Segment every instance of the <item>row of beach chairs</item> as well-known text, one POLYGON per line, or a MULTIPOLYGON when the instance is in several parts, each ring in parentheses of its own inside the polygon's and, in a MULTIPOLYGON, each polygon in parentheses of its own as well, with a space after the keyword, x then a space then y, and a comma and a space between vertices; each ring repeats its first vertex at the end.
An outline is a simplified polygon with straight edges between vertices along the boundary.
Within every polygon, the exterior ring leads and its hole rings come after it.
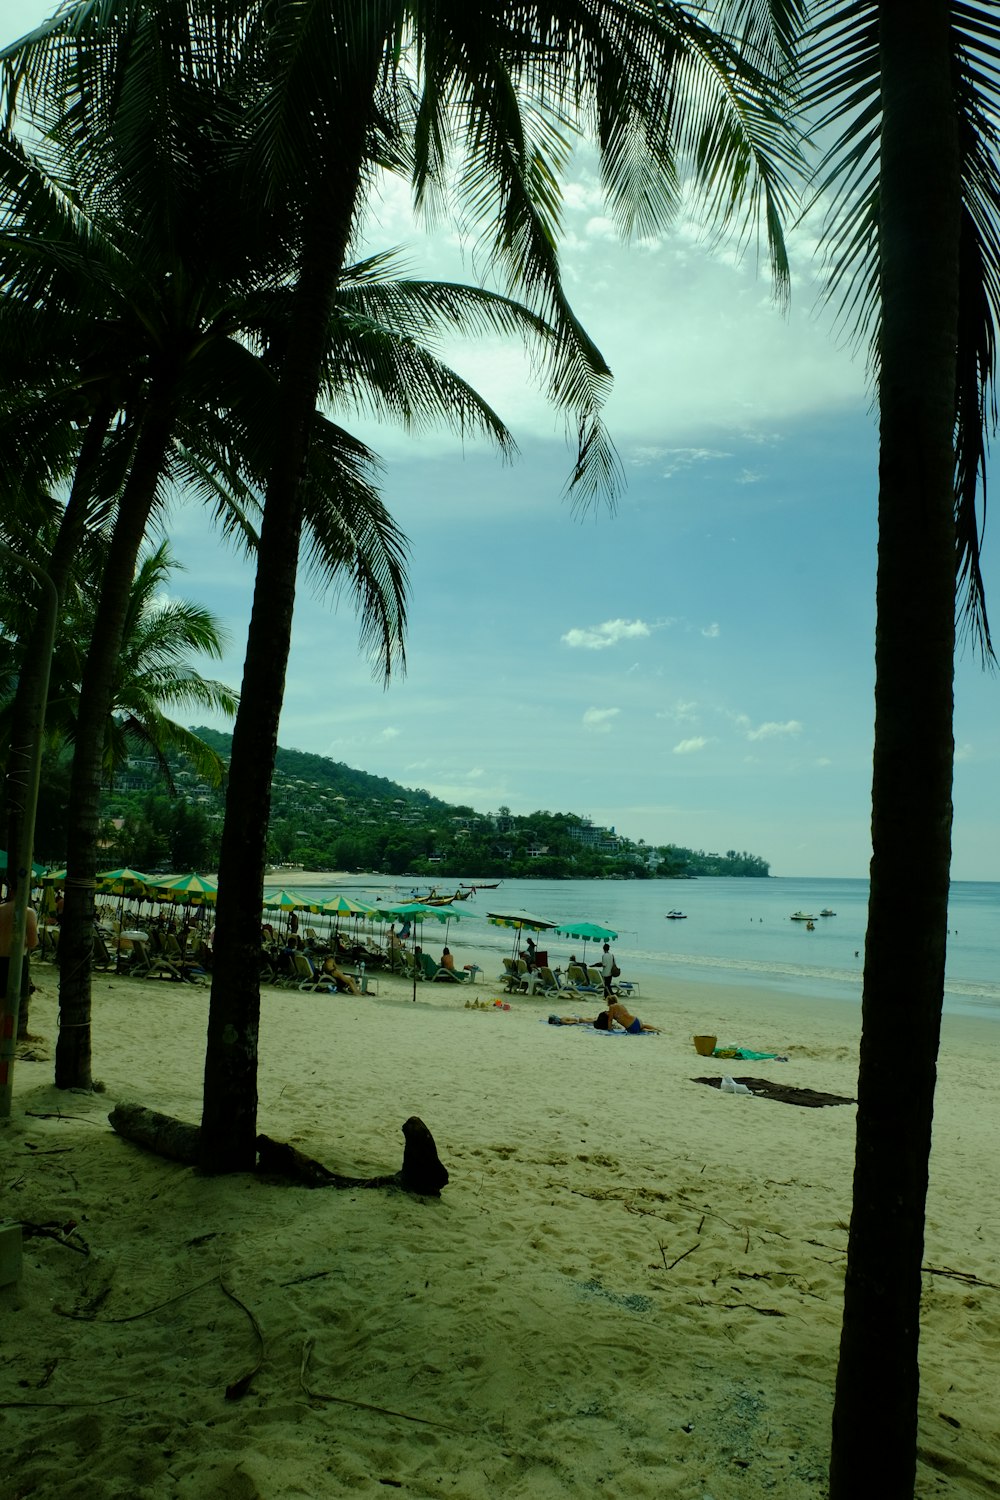
MULTIPOLYGON (((500 978, 508 993, 538 994, 551 999, 574 999, 586 994, 603 996, 605 992, 603 976, 599 969, 578 964, 569 964, 565 977, 557 977, 550 966, 542 966, 531 970, 524 959, 503 958, 504 972, 500 978)), ((630 997, 640 992, 637 982, 619 980, 612 985, 613 992, 630 997)))

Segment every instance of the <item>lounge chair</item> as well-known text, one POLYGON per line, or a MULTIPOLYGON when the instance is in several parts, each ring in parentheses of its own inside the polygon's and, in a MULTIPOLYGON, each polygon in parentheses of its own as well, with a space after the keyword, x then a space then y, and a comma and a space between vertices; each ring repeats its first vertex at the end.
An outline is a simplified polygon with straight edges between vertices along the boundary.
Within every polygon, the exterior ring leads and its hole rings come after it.
POLYGON ((579 964, 570 964, 567 970, 567 978, 570 988, 577 993, 603 993, 603 978, 597 987, 589 981, 587 968, 579 964))
POLYGON ((316 967, 307 955, 299 950, 293 950, 290 955, 291 962, 297 988, 301 990, 330 992, 337 989, 331 977, 326 975, 316 967))
POLYGON ((522 989, 522 979, 514 958, 503 958, 504 973, 499 977, 505 985, 508 994, 522 989))
POLYGON ((577 991, 572 988, 561 986, 550 966, 542 966, 539 971, 544 988, 543 992, 547 998, 575 998, 577 991))
POLYGON ((133 938, 132 943, 133 960, 127 972, 136 978, 164 978, 184 982, 185 977, 181 969, 163 954, 152 954, 145 942, 133 938))

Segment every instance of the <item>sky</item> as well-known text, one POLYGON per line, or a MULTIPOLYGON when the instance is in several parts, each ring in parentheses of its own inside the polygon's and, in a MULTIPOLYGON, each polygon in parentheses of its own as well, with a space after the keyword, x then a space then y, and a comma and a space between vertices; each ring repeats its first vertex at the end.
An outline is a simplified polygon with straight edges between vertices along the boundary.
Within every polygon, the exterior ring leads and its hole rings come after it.
MULTIPOLYGON (((360 652, 351 602, 320 595, 301 573, 279 741, 483 811, 578 813, 631 838, 713 851, 748 850, 769 861, 772 875, 865 876, 870 858, 878 435, 864 351, 855 352, 821 301, 816 230, 809 222, 791 236, 793 279, 790 310, 783 314, 755 257, 709 242, 691 219, 640 245, 622 243, 604 209, 592 163, 581 157, 565 187, 564 279, 573 308, 615 372, 605 416, 627 479, 619 504, 579 513, 563 493, 572 462, 562 418, 547 405, 517 349, 474 340, 448 348, 449 358, 504 418, 520 449, 514 463, 441 430, 414 436, 334 413, 384 460, 383 498, 409 538, 407 672, 384 687, 360 652)), ((954 879, 1000 880, 1000 683, 966 646, 956 659, 954 879)), ((165 528, 184 570, 175 576, 175 594, 209 605, 229 632, 226 657, 202 670, 239 687, 253 584, 252 568, 212 534, 196 506, 177 503, 165 528)), ((369 217, 366 249, 405 248, 413 275, 473 281, 477 269, 446 225, 430 233, 413 224, 404 192, 389 186, 369 217)), ((7 0, 1 37, 13 40, 48 12, 24 0, 7 0)), ((983 557, 988 599, 1000 621, 1000 555, 989 527, 983 557)))

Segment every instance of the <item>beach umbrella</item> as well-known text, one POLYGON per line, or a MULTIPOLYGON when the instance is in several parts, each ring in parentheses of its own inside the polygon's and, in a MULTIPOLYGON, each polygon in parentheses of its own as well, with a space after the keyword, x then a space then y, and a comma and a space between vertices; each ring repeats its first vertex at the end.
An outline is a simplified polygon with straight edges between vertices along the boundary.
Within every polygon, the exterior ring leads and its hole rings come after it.
POLYGON ((96 873, 97 890, 106 894, 113 894, 119 897, 118 922, 121 929, 123 918, 123 911, 126 895, 146 896, 152 877, 127 867, 96 873))
POLYGON ((339 895, 322 903, 319 909, 321 913, 330 915, 334 918, 333 929, 339 928, 339 918, 344 917, 354 918, 356 924, 361 917, 374 917, 378 915, 376 908, 370 904, 362 901, 339 895))
MULTIPOLYGON (((32 864, 32 875, 38 878, 44 877, 46 872, 46 867, 42 865, 32 864)), ((8 862, 6 850, 0 850, 0 870, 6 870, 8 862)), ((65 877, 65 871, 62 876, 65 877)))
POLYGON ((515 936, 513 954, 517 954, 522 930, 542 931, 554 929, 557 924, 553 921, 519 909, 507 909, 487 913, 487 919, 491 924, 515 929, 515 936))
POLYGON ((600 924, 582 920, 578 921, 561 923, 553 930, 563 936, 583 941, 584 946, 583 951, 584 964, 586 960, 586 947, 588 942, 614 942, 618 936, 617 932, 600 924))
POLYGON ((262 903, 264 908, 268 910, 277 910, 282 914, 286 922, 288 917, 293 911, 306 910, 317 914, 320 910, 321 905, 287 889, 281 889, 267 895, 262 903))
MULTIPOLYGON (((55 870, 49 869, 42 876, 40 881, 44 884, 64 884, 67 877, 67 869, 65 868, 55 870)), ((5 854, 3 863, 5 864, 5 854)), ((0 869, 4 866, 0 864, 0 869)))
POLYGON ((449 906, 431 906, 418 902, 411 901, 377 909, 379 919, 393 921, 401 919, 419 923, 431 918, 446 924, 445 941, 447 941, 448 925, 452 919, 456 921, 475 919, 475 915, 463 909, 456 910, 449 906))
POLYGON ((166 900, 178 901, 190 905, 215 902, 218 892, 218 883, 191 871, 190 873, 151 882, 156 891, 166 900))

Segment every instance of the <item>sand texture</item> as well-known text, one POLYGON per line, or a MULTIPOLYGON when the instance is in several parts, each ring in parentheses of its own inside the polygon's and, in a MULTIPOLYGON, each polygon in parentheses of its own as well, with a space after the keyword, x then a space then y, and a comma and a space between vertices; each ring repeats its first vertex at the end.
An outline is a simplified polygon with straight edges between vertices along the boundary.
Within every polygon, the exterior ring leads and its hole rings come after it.
MULTIPOLYGON (((376 1175, 399 1168, 404 1119, 417 1114, 430 1128, 452 1180, 437 1201, 390 1190, 310 1190, 245 1176, 214 1180, 146 1153, 112 1132, 107 1113, 125 1099, 198 1122, 208 991, 195 986, 94 975, 94 1094, 54 1090, 55 971, 37 965, 28 1055, 17 1062, 13 1121, 1 1131, 3 1216, 63 1233, 26 1239, 21 1284, 0 1294, 0 1497, 46 1500, 241 1500, 350 1495, 670 1497, 687 1500, 821 1497, 825 1482, 854 1144, 854 1107, 801 1108, 760 1097, 736 1097, 691 1081, 715 1073, 747 1074, 843 1096, 856 1093, 857 1009, 722 986, 644 987, 635 1008, 665 1034, 632 1039, 545 1025, 550 1003, 513 997, 508 1012, 465 1007, 498 996, 493 959, 479 988, 422 984, 380 978, 378 995, 355 998, 265 988, 262 1001, 259 1128, 345 1174, 376 1175), (694 1054, 693 1032, 788 1055, 788 1062, 721 1062, 694 1054)), ((944 1027, 925 1263, 919 1496, 971 1497, 997 1494, 1000 1205, 995 1187, 998 1028, 950 1019, 944 1027)))

